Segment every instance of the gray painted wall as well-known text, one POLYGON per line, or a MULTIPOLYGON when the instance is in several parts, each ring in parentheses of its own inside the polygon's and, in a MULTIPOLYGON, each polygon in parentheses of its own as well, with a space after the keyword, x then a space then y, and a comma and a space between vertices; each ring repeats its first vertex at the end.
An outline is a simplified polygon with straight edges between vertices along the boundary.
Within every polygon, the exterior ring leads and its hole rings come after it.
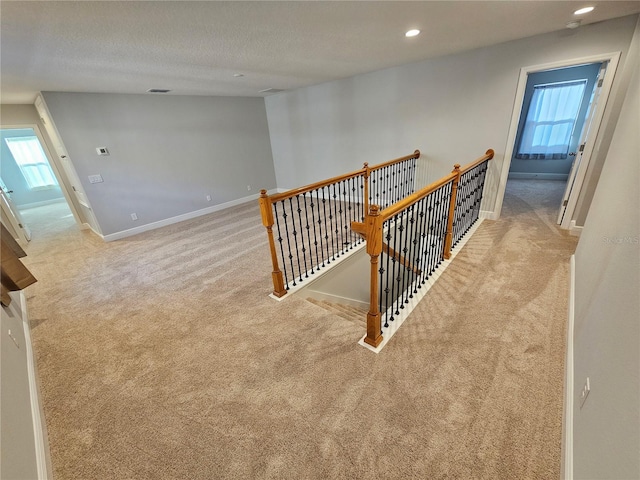
POLYGON ((636 69, 640 68, 640 16, 638 16, 633 38, 623 65, 618 69, 614 86, 614 94, 607 107, 603 121, 603 125, 598 135, 600 142, 596 142, 596 147, 599 151, 593 153, 597 161, 592 161, 587 171, 587 180, 581 191, 576 208, 577 215, 576 225, 584 225, 592 200, 610 143, 616 128, 617 120, 625 100, 625 95, 618 92, 627 92, 631 79, 636 69))
POLYGON ((484 210, 493 210, 495 203, 520 70, 524 67, 568 60, 591 55, 621 51, 624 65, 636 22, 636 15, 605 22, 528 38, 464 53, 433 59, 271 96, 265 99, 278 187, 294 187, 361 167, 363 161, 375 163, 410 153, 416 148, 421 150, 429 162, 428 173, 432 180, 451 172, 453 162, 466 163, 483 154, 489 147, 496 151, 487 182, 484 210))
POLYGON ((272 189, 276 186, 264 101, 259 98, 212 97, 64 93, 43 92, 44 98, 88 197, 103 234, 108 235, 186 214, 256 194, 260 188, 272 189), (88 175, 101 174, 104 183, 89 184, 88 175), (108 147, 110 156, 97 156, 96 147, 108 147), (138 221, 131 220, 131 213, 137 213, 138 221))
POLYGON ((5 138, 31 136, 35 135, 33 129, 15 129, 7 130, 3 129, 0 133, 0 176, 8 188, 14 192, 11 195, 14 203, 19 207, 26 207, 31 204, 55 200, 65 200, 59 186, 43 189, 31 190, 5 141, 5 138))
POLYGON ((575 255, 575 283, 574 372, 573 399, 574 477, 578 479, 611 478, 640 478, 640 217, 640 139, 640 68, 636 66, 593 201, 575 255), (579 404, 579 392, 588 376, 591 390, 582 409, 579 404))
POLYGON ((32 413, 27 361, 27 350, 25 333, 23 323, 21 305, 19 292, 11 292, 12 301, 9 307, 0 307, 0 323, 1 327, 0 338, 0 388, 2 392, 0 399, 1 416, 0 443, 0 477, 4 479, 38 479, 36 449, 36 443, 34 433, 34 419, 32 413))

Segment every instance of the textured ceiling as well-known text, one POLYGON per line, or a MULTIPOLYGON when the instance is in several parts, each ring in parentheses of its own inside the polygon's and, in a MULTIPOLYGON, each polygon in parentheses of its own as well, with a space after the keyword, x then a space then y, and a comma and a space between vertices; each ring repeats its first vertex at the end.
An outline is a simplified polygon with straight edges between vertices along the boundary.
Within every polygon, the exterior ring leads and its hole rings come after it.
POLYGON ((566 28, 565 24, 576 18, 572 12, 585 4, 597 4, 597 9, 583 18, 585 24, 640 12, 640 1, 468 1, 355 2, 187 1, 2 1, 0 7, 1 103, 31 103, 38 91, 142 93, 151 88, 172 89, 171 94, 240 96, 261 96, 263 88, 292 89, 443 55, 566 28), (404 38, 404 31, 418 27, 423 33, 416 38, 404 38))

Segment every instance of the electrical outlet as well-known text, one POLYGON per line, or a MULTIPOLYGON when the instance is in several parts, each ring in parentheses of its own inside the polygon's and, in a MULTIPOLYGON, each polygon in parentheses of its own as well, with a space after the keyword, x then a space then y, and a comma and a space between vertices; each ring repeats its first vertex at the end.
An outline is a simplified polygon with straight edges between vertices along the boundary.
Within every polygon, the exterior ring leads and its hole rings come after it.
POLYGON ((9 328, 8 332, 8 336, 12 339, 16 346, 16 347, 20 348, 18 341, 12 333, 12 332, 9 328))
POLYGON ((136 221, 138 218, 136 213, 132 213, 131 215, 131 219, 134 221, 136 221))
POLYGON ((247 185, 247 190, 250 191, 251 189, 251 185, 247 185))
POLYGON ((587 378, 585 384, 584 384, 580 393, 580 409, 583 406, 589 394, 590 390, 590 380, 588 376, 587 378))
POLYGON ((211 200, 211 195, 206 195, 206 199, 209 203, 211 200))

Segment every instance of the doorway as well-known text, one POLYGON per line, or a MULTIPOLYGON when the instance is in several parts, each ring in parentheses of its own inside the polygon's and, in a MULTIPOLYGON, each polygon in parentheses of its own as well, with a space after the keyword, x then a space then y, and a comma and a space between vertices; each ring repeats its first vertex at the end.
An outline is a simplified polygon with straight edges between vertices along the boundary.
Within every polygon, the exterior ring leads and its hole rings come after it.
MULTIPOLYGON (((493 218, 499 218, 508 178, 528 178, 545 178, 544 172, 534 172, 534 166, 541 160, 548 165, 552 165, 555 170, 546 172, 546 178, 556 178, 567 182, 563 201, 558 205, 559 213, 558 223, 565 229, 572 229, 576 227, 573 218, 594 148, 620 55, 619 53, 611 53, 578 59, 522 68, 520 74, 509 133, 501 172, 493 218), (534 75, 565 70, 568 71, 576 67, 585 67, 598 70, 596 79, 592 77, 590 85, 584 84, 583 97, 587 103, 581 103, 579 108, 583 115, 583 123, 581 127, 577 124, 568 132, 570 141, 567 145, 567 159, 557 158, 525 158, 527 153, 539 154, 539 151, 526 152, 520 151, 522 130, 527 121, 528 108, 532 100, 532 94, 526 99, 527 83, 542 86, 552 85, 562 81, 553 78, 536 82, 534 75), (564 160, 564 165, 560 168, 561 163, 557 160, 564 160)), ((555 151, 551 155, 559 153, 555 151)))
POLYGON ((76 222, 38 134, 35 127, 24 127, 20 128, 0 128, 0 180, 2 215, 3 221, 18 241, 24 245, 34 237, 38 238, 52 232, 52 226, 67 228, 75 226, 76 222))

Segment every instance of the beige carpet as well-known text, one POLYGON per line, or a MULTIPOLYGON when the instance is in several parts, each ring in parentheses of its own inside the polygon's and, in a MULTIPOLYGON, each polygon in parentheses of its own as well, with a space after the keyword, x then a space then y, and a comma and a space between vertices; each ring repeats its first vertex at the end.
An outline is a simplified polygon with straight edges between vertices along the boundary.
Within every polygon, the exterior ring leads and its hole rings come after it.
POLYGON ((559 182, 509 182, 502 220, 484 223, 431 292, 380 354, 374 354, 355 343, 365 333, 362 326, 295 296, 278 303, 267 296, 271 289, 270 260, 257 202, 107 244, 74 226, 72 219, 50 207, 43 222, 36 209, 25 216, 35 233, 25 262, 40 281, 26 290, 54 469, 55 479, 369 478, 554 479, 559 477, 564 343, 568 290, 568 262, 577 241, 557 229, 553 221, 563 188, 559 182))

